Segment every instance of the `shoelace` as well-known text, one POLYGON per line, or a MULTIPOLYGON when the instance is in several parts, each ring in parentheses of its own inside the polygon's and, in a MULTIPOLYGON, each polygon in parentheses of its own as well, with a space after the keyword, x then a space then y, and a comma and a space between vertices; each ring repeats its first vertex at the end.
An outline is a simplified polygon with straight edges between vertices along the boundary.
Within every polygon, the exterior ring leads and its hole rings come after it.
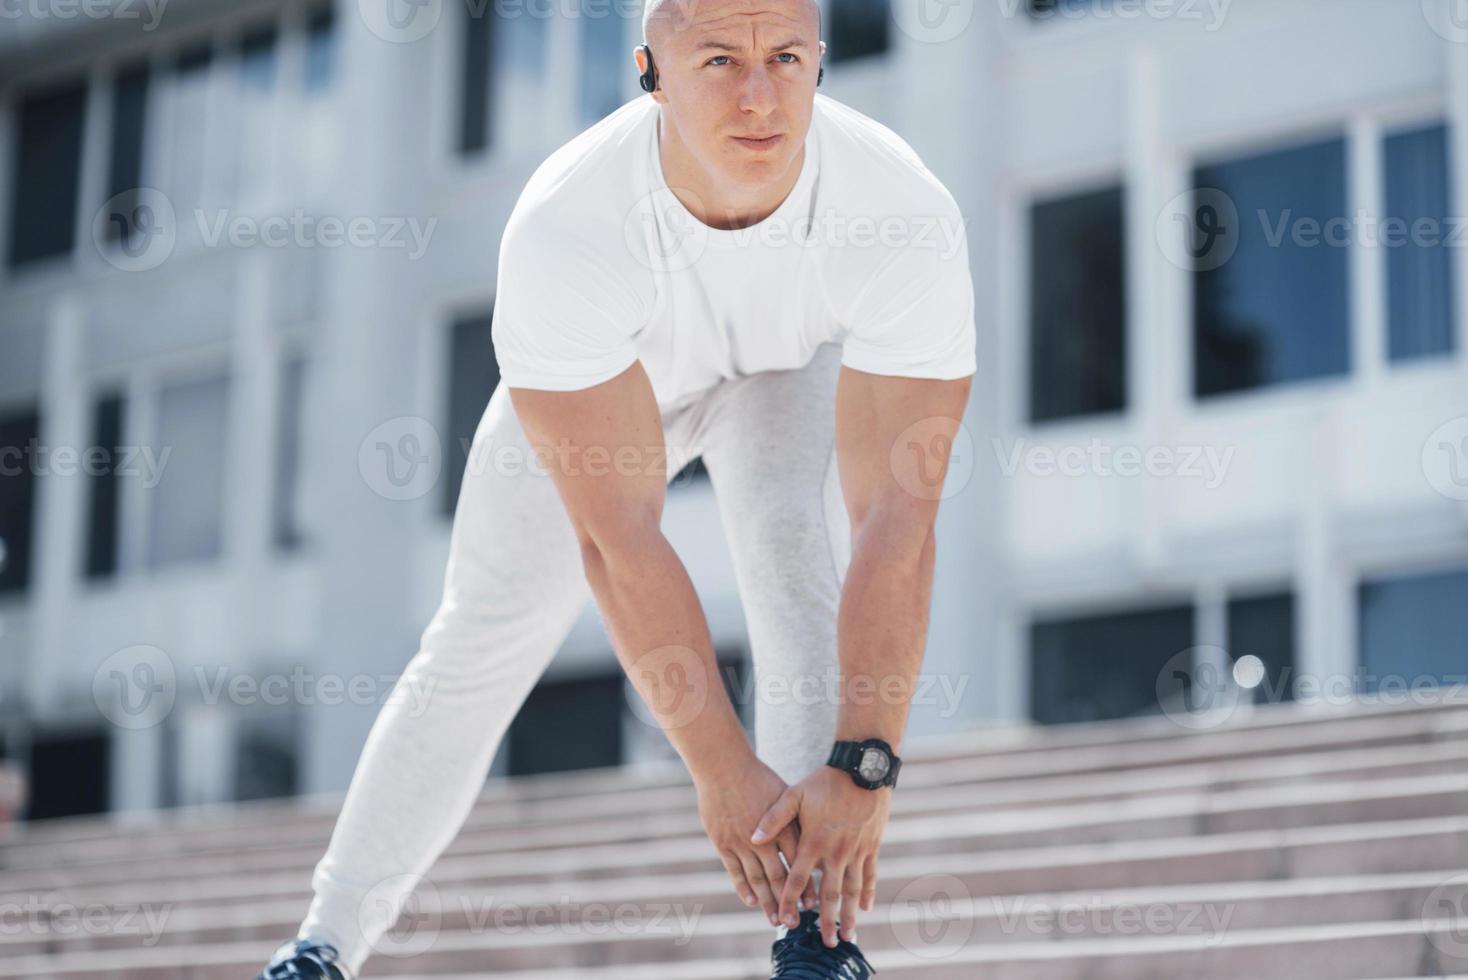
POLYGON ((771 980, 861 980, 872 975, 874 971, 854 944, 840 939, 835 948, 826 947, 813 917, 776 942, 773 951, 774 974, 771 980))
POLYGON ((331 971, 327 965, 336 961, 338 957, 338 951, 334 946, 324 943, 310 943, 294 948, 290 957, 284 961, 266 969, 264 976, 269 980, 321 980, 331 977, 331 971))

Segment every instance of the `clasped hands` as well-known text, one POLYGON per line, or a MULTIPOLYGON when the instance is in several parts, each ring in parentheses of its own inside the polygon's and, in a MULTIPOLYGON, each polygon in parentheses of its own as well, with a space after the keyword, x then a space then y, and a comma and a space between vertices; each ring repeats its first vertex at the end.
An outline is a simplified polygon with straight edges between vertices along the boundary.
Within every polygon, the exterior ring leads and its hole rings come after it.
POLYGON ((820 908, 822 938, 827 946, 835 946, 838 938, 855 941, 858 911, 871 911, 875 901, 878 849, 889 816, 890 789, 866 790, 856 785, 849 775, 825 764, 796 784, 788 785, 764 763, 752 758, 742 766, 698 785, 699 816, 744 905, 762 908, 772 925, 798 926, 800 908, 820 908), (812 872, 820 870, 819 889, 812 872))

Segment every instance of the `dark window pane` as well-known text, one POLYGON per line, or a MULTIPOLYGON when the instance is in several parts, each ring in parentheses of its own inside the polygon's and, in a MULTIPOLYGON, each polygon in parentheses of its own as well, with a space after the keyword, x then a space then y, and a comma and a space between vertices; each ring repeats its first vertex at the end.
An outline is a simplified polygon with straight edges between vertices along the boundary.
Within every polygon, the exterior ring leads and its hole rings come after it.
POLYGON ((703 463, 702 455, 687 462, 678 472, 670 483, 670 490, 678 488, 695 483, 705 483, 709 482, 708 472, 703 463))
POLYGON ((1193 647, 1194 612, 1190 605, 1040 622, 1031 625, 1031 714, 1036 723, 1051 724, 1118 718, 1159 711, 1159 684, 1168 698, 1185 694, 1188 682, 1186 675, 1162 676, 1169 659, 1193 647))
POLYGON ((823 18, 823 24, 828 30, 828 53, 833 63, 884 53, 889 49, 889 0, 831 0, 829 15, 823 18))
POLYGON ((323 92, 333 85, 337 71, 337 34, 333 8, 328 6, 317 10, 308 18, 307 29, 306 66, 304 82, 305 90, 309 93, 323 92))
POLYGON ((1246 656, 1255 656, 1264 664, 1264 676, 1255 692, 1255 700, 1271 703, 1293 700, 1293 686, 1295 678, 1294 629, 1294 597, 1289 593, 1285 594, 1231 600, 1227 607, 1228 653, 1236 661, 1246 656))
POLYGON ((627 705, 623 692, 623 674, 555 682, 542 682, 532 691, 508 730, 510 775, 518 775, 621 765, 623 758, 623 715, 627 705))
POLYGON ((193 44, 181 50, 176 61, 178 73, 188 73, 206 70, 211 62, 213 56, 212 41, 204 40, 193 44))
POLYGON ((1030 299, 1030 419, 1035 422, 1072 416, 1119 411, 1126 406, 1125 277, 1123 195, 1121 187, 1103 191, 1034 205, 1031 210, 1030 299))
MULTIPOLYGON (((114 82, 112 127, 107 194, 109 199, 120 194, 128 195, 114 206, 113 214, 131 215, 137 206, 136 193, 142 182, 142 167, 149 77, 147 62, 142 62, 120 71, 114 82)), ((107 240, 117 240, 128 221, 109 221, 106 226, 107 240)))
POLYGON ((1359 624, 1363 691, 1371 692, 1394 687, 1398 694, 1427 677, 1450 685, 1468 681, 1468 568, 1441 572, 1384 577, 1363 582, 1359 588, 1359 624))
POLYGON ((1057 14, 1076 15, 1102 10, 1111 10, 1116 0, 1027 0, 1027 10, 1037 19, 1046 19, 1057 14))
POLYGON ((278 550, 289 551, 299 548, 304 539, 299 518, 298 507, 304 398, 307 369, 305 357, 297 355, 287 358, 281 366, 275 449, 276 459, 272 509, 273 541, 278 550))
POLYGON ((23 591, 29 584, 35 513, 35 454, 39 431, 39 415, 31 414, 0 417, 0 594, 23 591))
MULTIPOLYGON (((499 381, 499 371, 491 340, 492 312, 460 318, 451 328, 448 374, 450 403, 447 442, 444 448, 447 464, 440 507, 444 514, 453 513, 467 464, 469 449, 480 419, 499 381)), ((479 465, 490 465, 490 460, 482 460, 479 465)))
POLYGON ((459 150, 466 153, 485 149, 489 144, 491 129, 490 117, 492 66, 496 27, 495 4, 469 4, 464 23, 463 70, 461 81, 461 104, 459 150))
POLYGON ((1336 243, 1352 234, 1346 225, 1345 142, 1339 140, 1196 168, 1194 187, 1221 191, 1233 204, 1238 214, 1237 251, 1218 267, 1194 272, 1195 393, 1204 396, 1346 373, 1349 369, 1348 248, 1328 242, 1326 228, 1332 221, 1336 243))
POLYGON ((1388 268, 1389 358, 1394 361, 1450 353, 1454 350, 1453 272, 1449 242, 1456 230, 1449 206, 1448 141, 1446 127, 1440 125, 1387 137, 1384 148, 1386 219, 1402 223, 1399 234, 1383 226, 1388 268))
POLYGON ((78 732, 38 733, 32 743, 29 771, 30 795, 26 819, 31 820, 106 812, 110 807, 110 739, 106 731, 98 732, 78 732))
POLYGON ((277 58, 277 32, 274 25, 263 25, 243 34, 240 44, 240 63, 242 80, 246 86, 262 90, 268 90, 273 87, 275 81, 277 58))
POLYGON ((251 724, 243 728, 237 739, 233 798, 239 801, 288 797, 296 795, 298 788, 298 765, 296 716, 274 720, 269 724, 251 724))
POLYGON ((98 455, 101 466, 88 465, 88 480, 90 492, 88 537, 84 571, 88 578, 100 578, 115 574, 118 566, 120 475, 115 471, 123 458, 122 435, 124 416, 124 397, 114 392, 104 396, 95 403, 92 440, 87 451, 102 450, 98 455))
POLYGON ((16 268, 28 262, 69 253, 73 246, 86 96, 86 83, 79 81, 27 95, 19 104, 17 143, 13 167, 14 181, 11 189, 9 265, 16 268))
POLYGON ((580 113, 583 124, 595 122, 616 109, 622 103, 620 82, 624 73, 629 70, 627 56, 631 46, 624 42, 624 18, 598 5, 584 6, 579 17, 581 48, 580 71, 580 113))

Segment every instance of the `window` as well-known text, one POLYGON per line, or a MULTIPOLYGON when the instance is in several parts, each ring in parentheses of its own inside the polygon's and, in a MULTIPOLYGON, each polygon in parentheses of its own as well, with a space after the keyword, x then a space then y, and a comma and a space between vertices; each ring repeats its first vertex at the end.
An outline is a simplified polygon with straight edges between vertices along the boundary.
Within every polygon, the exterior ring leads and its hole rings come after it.
MULTIPOLYGON (((486 150, 494 144, 496 132, 514 133, 517 139, 538 139, 545 134, 550 114, 545 111, 543 86, 550 8, 536 4, 469 4, 463 24, 463 37, 457 150, 466 155, 486 150)), ((617 76, 613 74, 602 82, 614 84, 617 76)), ((613 70, 622 70, 622 66, 612 65, 613 70)))
POLYGON ((221 553, 228 382, 223 375, 201 380, 175 383, 160 392, 157 449, 161 477, 149 492, 148 566, 156 568, 176 563, 216 558, 221 553))
POLYGON ((1291 593, 1230 600, 1227 606, 1227 647, 1230 657, 1235 661, 1247 656, 1257 657, 1264 664, 1264 676, 1255 692, 1256 698, 1270 704, 1292 700, 1295 677, 1294 634, 1294 599, 1291 593))
POLYGON ((39 435, 39 415, 33 411, 0 416, 0 594, 23 592, 29 586, 33 534, 35 517, 35 483, 34 448, 39 435))
POLYGON ((623 759, 622 718, 626 704, 623 693, 623 675, 619 673, 576 680, 542 682, 535 687, 510 726, 508 737, 510 776, 621 765, 623 759))
POLYGON ((1427 679, 1454 684, 1468 682, 1468 591, 1468 568, 1428 573, 1386 576, 1364 581, 1359 587, 1359 627, 1363 692, 1371 692, 1394 687, 1398 694, 1427 679))
POLYGON ((447 370, 449 378, 449 416, 446 437, 446 473, 442 483, 441 512, 452 516, 466 468, 469 450, 480 419, 499 381, 499 371, 491 339, 492 312, 462 317, 452 325, 447 370))
POLYGON ((239 41, 239 74, 228 106, 231 111, 226 138, 234 149, 220 161, 230 171, 233 199, 238 202, 249 201, 267 189, 271 159, 275 89, 278 70, 278 33, 274 23, 264 23, 245 31, 239 41))
POLYGON ((334 10, 330 5, 314 11, 308 18, 306 29, 306 51, 304 88, 307 93, 313 95, 323 93, 330 89, 335 81, 337 70, 337 37, 334 10))
POLYGON ((829 17, 822 17, 823 26, 829 26, 828 53, 833 63, 886 53, 889 48, 889 25, 890 19, 889 0, 830 0, 829 17))
POLYGON ((149 75, 147 62, 139 62, 120 70, 114 79, 112 128, 109 161, 107 194, 108 200, 122 194, 110 213, 105 232, 108 241, 119 241, 125 228, 130 231, 136 227, 137 190, 144 184, 142 174, 149 75))
POLYGON ((1126 402, 1125 269, 1123 193, 1120 187, 1034 204, 1030 214, 1030 420, 1034 422, 1123 410, 1126 402))
POLYGON ((25 818, 30 821, 66 816, 103 813, 110 809, 111 734, 105 729, 37 732, 33 737, 28 770, 29 801, 25 818))
POLYGON ((1194 271, 1194 392, 1201 397, 1347 373, 1349 366, 1348 249, 1342 245, 1352 237, 1347 220, 1345 142, 1337 140, 1196 168, 1194 187, 1221 191, 1238 211, 1237 249, 1221 266, 1194 271))
POLYGON ((708 472, 703 463, 702 455, 688 461, 677 473, 670 482, 669 489, 674 490, 695 483, 705 483, 709 482, 708 472))
POLYGON ((88 469, 89 500, 88 509, 88 530, 84 566, 86 578, 96 579, 111 576, 118 571, 120 476, 117 468, 123 459, 124 396, 119 393, 108 393, 99 398, 94 405, 92 436, 88 451, 95 447, 106 455, 98 454, 105 461, 100 467, 88 469))
POLYGON ((1392 362, 1451 353, 1454 347, 1453 273, 1450 244, 1455 233, 1462 234, 1449 215, 1448 135, 1443 125, 1388 135, 1384 148, 1386 219, 1403 225, 1394 239, 1383 226, 1383 241, 1387 245, 1388 355, 1392 362))
POLYGON ((296 354, 286 357, 280 365, 280 383, 277 404, 274 481, 272 500, 272 540, 277 549, 284 552, 296 550, 304 543, 304 537, 300 524, 300 509, 299 505, 303 416, 307 361, 303 355, 296 354))
MULTIPOLYGON (((206 207, 209 119, 209 79, 213 55, 210 43, 205 41, 182 50, 176 60, 169 108, 171 115, 168 178, 169 186, 164 191, 178 215, 192 215, 196 209, 206 207)), ((176 221, 178 238, 199 235, 196 221, 176 221)))
POLYGON ((233 799, 237 801, 290 797, 298 793, 297 714, 272 718, 268 722, 252 720, 241 724, 236 736, 233 799))
POLYGON ((467 9, 464 29, 459 146, 460 153, 469 153, 485 149, 489 145, 492 128, 491 109, 491 96, 493 69, 492 51, 497 19, 493 5, 487 4, 477 6, 470 4, 467 9))
POLYGON ((86 82, 78 80, 27 95, 20 101, 10 209, 11 219, 8 260, 12 269, 40 259, 70 254, 74 240, 86 96, 86 82))
POLYGON ((1180 697, 1187 691, 1188 676, 1166 674, 1165 667, 1175 655, 1193 647, 1194 612, 1190 605, 1036 622, 1030 628, 1030 711, 1035 722, 1050 724, 1110 719, 1159 711, 1159 689, 1167 698, 1180 697))
POLYGON ((629 53, 633 45, 624 40, 625 19, 613 10, 600 10, 590 6, 583 7, 578 20, 581 40, 579 113, 582 124, 587 126, 606 116, 622 104, 622 82, 625 74, 635 69, 629 53))

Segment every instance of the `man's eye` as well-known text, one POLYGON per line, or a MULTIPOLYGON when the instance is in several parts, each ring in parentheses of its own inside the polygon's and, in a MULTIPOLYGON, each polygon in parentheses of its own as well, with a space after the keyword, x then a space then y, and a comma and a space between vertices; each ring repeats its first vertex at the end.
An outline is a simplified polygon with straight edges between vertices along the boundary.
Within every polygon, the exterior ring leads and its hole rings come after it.
POLYGON ((710 60, 707 64, 713 64, 713 62, 717 61, 722 58, 728 58, 728 56, 716 56, 710 60))
POLYGON ((788 62, 784 62, 787 64, 792 64, 798 61, 798 57, 791 52, 782 52, 778 57, 785 57, 787 56, 795 60, 788 62))

